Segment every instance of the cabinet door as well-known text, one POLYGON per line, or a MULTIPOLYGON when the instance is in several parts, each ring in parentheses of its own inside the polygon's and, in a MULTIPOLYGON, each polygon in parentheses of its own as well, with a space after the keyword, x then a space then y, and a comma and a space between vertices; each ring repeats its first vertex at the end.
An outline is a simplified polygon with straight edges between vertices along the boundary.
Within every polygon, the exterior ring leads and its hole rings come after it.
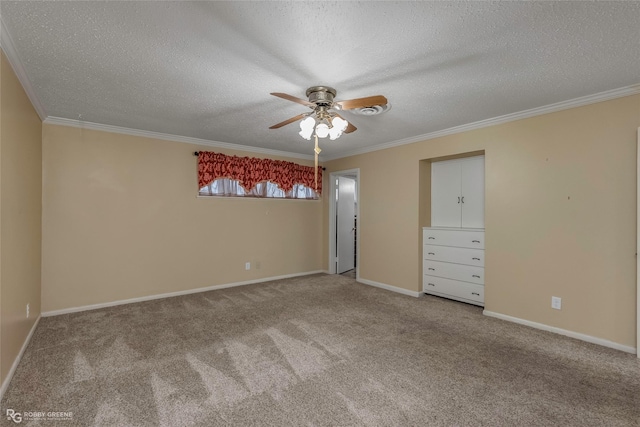
POLYGON ((460 163, 454 161, 432 162, 431 205, 431 225, 435 227, 461 227, 461 201, 460 197, 461 185, 461 180, 460 163))
POLYGON ((484 157, 472 157, 461 161, 461 196, 463 197, 462 206, 462 216, 461 226, 464 228, 484 228, 484 175, 484 157))

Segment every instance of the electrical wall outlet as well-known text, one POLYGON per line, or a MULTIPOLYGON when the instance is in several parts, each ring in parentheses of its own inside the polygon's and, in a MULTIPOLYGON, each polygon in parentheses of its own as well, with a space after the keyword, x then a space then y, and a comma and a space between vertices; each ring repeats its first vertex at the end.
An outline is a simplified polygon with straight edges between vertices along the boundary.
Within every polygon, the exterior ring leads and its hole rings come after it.
POLYGON ((551 307, 554 309, 561 310, 561 298, 559 297, 552 296, 551 303, 551 307))
POLYGON ((250 262, 246 262, 245 266, 245 270, 250 270, 251 266, 251 263, 250 262))
POLYGON ((30 312, 30 304, 27 304, 26 307, 26 317, 29 318, 30 312))

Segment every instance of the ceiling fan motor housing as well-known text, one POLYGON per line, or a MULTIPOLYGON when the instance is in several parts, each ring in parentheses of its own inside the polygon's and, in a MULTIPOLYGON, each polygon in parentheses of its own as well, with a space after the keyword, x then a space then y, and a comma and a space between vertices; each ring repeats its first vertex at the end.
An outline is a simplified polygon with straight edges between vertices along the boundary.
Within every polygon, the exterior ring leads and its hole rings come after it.
POLYGON ((330 87, 322 86, 314 86, 307 89, 306 94, 310 102, 314 103, 319 106, 331 106, 337 93, 336 90, 330 87))

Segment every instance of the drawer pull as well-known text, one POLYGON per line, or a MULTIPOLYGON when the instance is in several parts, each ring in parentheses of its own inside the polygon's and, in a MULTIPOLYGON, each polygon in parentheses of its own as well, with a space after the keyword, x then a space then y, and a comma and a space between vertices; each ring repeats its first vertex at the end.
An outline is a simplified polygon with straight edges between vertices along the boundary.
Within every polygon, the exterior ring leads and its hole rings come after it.
POLYGON ((472 275, 472 277, 476 278, 480 278, 480 276, 478 275, 472 275))
POLYGON ((435 237, 428 237, 429 240, 435 240, 435 237))
POLYGON ((434 286, 436 285, 432 283, 428 283, 428 286, 434 286))
POLYGON ((480 294, 475 292, 472 292, 472 295, 480 296, 480 294))
POLYGON ((480 241, 478 240, 472 240, 472 243, 480 243, 480 241))
POLYGON ((428 270, 432 271, 436 271, 435 270, 434 268, 428 268, 428 270))
POLYGON ((428 255, 435 255, 435 253, 431 252, 429 252, 428 255))
POLYGON ((476 260, 480 261, 480 258, 474 257, 473 256, 472 260, 476 260))

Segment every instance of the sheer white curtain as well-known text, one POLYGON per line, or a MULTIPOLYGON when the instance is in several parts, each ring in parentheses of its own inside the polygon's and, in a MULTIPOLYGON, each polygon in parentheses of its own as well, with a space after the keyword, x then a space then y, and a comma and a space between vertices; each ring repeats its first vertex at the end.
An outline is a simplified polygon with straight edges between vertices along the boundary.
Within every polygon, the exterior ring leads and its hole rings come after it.
POLYGON ((290 192, 286 192, 279 188, 278 185, 269 181, 264 181, 256 184, 254 188, 248 192, 240 185, 239 181, 227 178, 220 178, 215 180, 210 184, 200 188, 199 195, 204 196, 250 197, 271 198, 315 199, 319 198, 317 193, 311 188, 302 184, 295 184, 290 192))

